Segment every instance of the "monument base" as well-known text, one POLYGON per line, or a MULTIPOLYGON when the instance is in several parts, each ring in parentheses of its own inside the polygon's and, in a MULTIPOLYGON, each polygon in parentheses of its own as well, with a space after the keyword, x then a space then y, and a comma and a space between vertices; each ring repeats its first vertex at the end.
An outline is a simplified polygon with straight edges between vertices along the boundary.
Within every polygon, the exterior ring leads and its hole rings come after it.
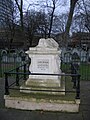
POLYGON ((65 95, 65 81, 64 76, 61 78, 56 80, 48 79, 43 79, 45 80, 41 79, 28 79, 25 84, 20 87, 20 92, 29 93, 37 93, 44 94, 48 94, 52 95, 50 94, 57 95, 65 95))
POLYGON ((64 100, 56 100, 58 101, 51 100, 47 101, 44 99, 38 100, 33 98, 31 99, 19 97, 11 97, 7 95, 4 96, 5 102, 5 107, 10 108, 12 108, 24 110, 39 110, 48 111, 52 111, 56 112, 54 111, 69 112, 79 112, 79 108, 80 100, 72 100, 74 101, 66 100, 68 101, 64 100))
MULTIPOLYGON (((21 90, 17 89, 18 90, 10 89, 10 94, 8 95, 4 95, 5 103, 5 107, 10 108, 20 109, 25 110, 39 110, 48 111, 52 111, 56 112, 54 111, 67 112, 79 112, 80 100, 81 99, 74 99, 76 98, 76 94, 75 90, 73 90, 72 85, 73 87, 73 83, 72 83, 70 78, 66 79, 66 83, 64 80, 65 80, 64 77, 61 77, 61 84, 62 88, 66 89, 67 92, 68 91, 72 91, 74 92, 72 93, 66 92, 66 94, 64 95, 60 95, 59 96, 60 92, 55 92, 60 90, 61 91, 61 87, 57 87, 57 89, 51 87, 47 87, 47 88, 38 86, 36 87, 32 86, 34 87, 26 86, 26 84, 25 84, 21 86, 21 90), (41 88, 44 89, 42 93, 40 90, 41 88), (49 89, 50 90, 56 91, 54 92, 50 92, 49 89), (62 86, 62 83, 64 83, 64 86, 62 86), (58 94, 58 95, 55 94, 59 93, 58 94), (44 90, 46 89, 47 91, 44 90), (48 90, 49 92, 47 92, 48 90), (66 85, 66 88, 65 87, 66 85)), ((16 89, 16 86, 15 87, 16 89)))

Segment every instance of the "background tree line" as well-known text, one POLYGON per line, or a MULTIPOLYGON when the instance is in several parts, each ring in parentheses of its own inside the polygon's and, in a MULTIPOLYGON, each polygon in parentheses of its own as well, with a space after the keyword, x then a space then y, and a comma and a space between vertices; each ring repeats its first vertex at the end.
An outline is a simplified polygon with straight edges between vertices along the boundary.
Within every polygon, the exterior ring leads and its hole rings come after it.
POLYGON ((9 40, 12 44, 15 34, 17 31, 22 34, 22 38, 25 38, 24 40, 22 39, 26 46, 26 42, 25 39, 27 40, 28 46, 32 46, 33 41, 35 40, 35 36, 38 38, 43 37, 47 38, 50 37, 54 37, 58 34, 63 33, 63 38, 62 45, 66 46, 67 47, 69 40, 69 36, 74 32, 90 32, 90 1, 88 0, 67 0, 69 1, 63 0, 45 0, 42 2, 39 1, 39 4, 29 3, 28 4, 27 10, 24 10, 23 0, 14 0, 13 4, 12 13, 12 18, 9 18, 7 14, 7 19, 5 20, 7 27, 7 39, 8 37, 8 30, 10 34, 9 36, 9 40), (60 7, 64 6, 65 8, 68 1, 70 2, 70 7, 68 11, 66 12, 60 12, 59 8, 58 7, 60 7), (39 9, 34 10, 32 8, 33 4, 35 7, 40 6, 39 9), (55 10, 58 8, 58 11, 59 14, 55 13, 55 10))

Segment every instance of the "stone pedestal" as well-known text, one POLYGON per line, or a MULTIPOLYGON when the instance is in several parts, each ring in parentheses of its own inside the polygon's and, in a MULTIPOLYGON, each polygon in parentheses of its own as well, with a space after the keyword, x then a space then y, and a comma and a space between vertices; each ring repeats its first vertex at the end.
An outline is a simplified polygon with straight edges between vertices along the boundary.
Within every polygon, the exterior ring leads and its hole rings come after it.
MULTIPOLYGON (((51 38, 47 39, 41 39, 39 40, 39 44, 35 47, 28 48, 30 49, 27 51, 26 52, 29 56, 31 59, 31 64, 29 68, 29 69, 31 73, 44 74, 59 74, 61 73, 60 66, 61 62, 60 58, 61 50, 60 52, 59 47, 57 43, 54 39, 51 38)), ((31 89, 35 89, 46 90, 59 91, 61 91, 59 90, 64 91, 65 89, 64 79, 59 76, 49 75, 29 75, 29 77, 25 84, 24 89, 26 88, 31 89)), ((24 90, 20 90, 23 92, 30 92, 32 91, 24 90)), ((44 90, 44 93, 54 93, 55 95, 55 92, 45 92, 44 90)), ((62 94, 66 94, 63 92, 59 93, 62 94)), ((56 92, 57 95, 58 92, 56 92)), ((23 88, 22 86, 21 89, 23 88)))
MULTIPOLYGON (((13 90, 11 95, 4 95, 5 102, 5 106, 8 108, 13 108, 17 109, 30 110, 56 111, 73 112, 78 112, 79 110, 80 99, 75 99, 75 97, 76 95, 68 93, 65 96, 65 79, 64 76, 60 77, 61 76, 54 76, 53 74, 59 74, 61 73, 60 66, 61 62, 60 57, 61 52, 58 48, 58 44, 52 39, 41 39, 40 38, 39 43, 36 47, 30 48, 29 49, 26 53, 28 54, 31 59, 31 64, 29 68, 30 72, 38 74, 39 75, 29 75, 29 77, 24 84, 20 87, 20 92, 18 90, 16 91, 13 90), (53 75, 45 75, 46 74, 51 74, 53 75), (24 94, 20 93, 21 92, 24 92, 24 94), (43 73, 44 75, 42 75, 43 73), (60 92, 61 91, 63 92, 60 92)), ((72 86, 72 84, 70 84, 70 89, 67 87, 67 91, 70 90, 72 86)), ((66 79, 66 83, 67 82, 71 81, 72 80, 67 81, 66 79)), ((66 84, 67 85, 67 83, 66 84)))

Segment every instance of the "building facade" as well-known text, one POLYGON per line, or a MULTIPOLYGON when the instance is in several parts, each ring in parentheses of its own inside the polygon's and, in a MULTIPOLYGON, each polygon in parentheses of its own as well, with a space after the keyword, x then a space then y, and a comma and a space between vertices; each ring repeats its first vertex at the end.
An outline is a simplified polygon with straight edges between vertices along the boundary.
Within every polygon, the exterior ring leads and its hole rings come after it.
POLYGON ((2 27, 5 23, 5 21, 7 18, 7 16, 10 20, 12 15, 13 4, 12 0, 0 0, 0 27, 2 27))

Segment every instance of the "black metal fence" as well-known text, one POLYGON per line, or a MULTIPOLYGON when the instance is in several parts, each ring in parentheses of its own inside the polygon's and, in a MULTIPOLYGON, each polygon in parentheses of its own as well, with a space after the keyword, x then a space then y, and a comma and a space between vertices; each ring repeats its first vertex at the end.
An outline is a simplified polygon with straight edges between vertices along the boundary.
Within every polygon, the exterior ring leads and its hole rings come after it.
MULTIPOLYGON (((42 75, 40 76, 46 75, 55 76, 59 76, 63 77, 63 75, 66 79, 67 82, 69 80, 66 78, 70 77, 71 79, 70 83, 71 81, 73 84, 72 89, 70 90, 61 91, 57 90, 59 91, 47 90, 36 89, 35 91, 39 91, 52 92, 61 92, 70 93, 74 93, 72 92, 76 93, 75 98, 78 99, 80 98, 80 75, 77 70, 77 69, 74 64, 71 64, 72 67, 71 72, 72 73, 66 74, 68 73, 62 74, 51 74, 37 73, 31 73, 28 71, 27 70, 28 64, 26 63, 22 65, 21 66, 16 68, 16 69, 6 72, 5 73, 5 95, 9 95, 10 94, 10 90, 12 89, 15 90, 19 90, 20 93, 20 84, 21 86, 22 82, 26 82, 23 80, 26 80, 29 75, 42 75), (14 76, 14 79, 10 80, 9 76, 12 75, 14 76), (22 66, 23 70, 21 72, 20 69, 22 66), (14 87, 17 86, 19 87, 14 87), (74 92, 73 90, 74 88, 74 92)), ((32 91, 32 89, 29 90, 32 91)))
POLYGON ((62 56, 61 57, 61 68, 62 72, 69 73, 70 73, 71 69, 71 64, 75 64, 76 68, 77 66, 78 71, 81 75, 81 78, 79 79, 84 80, 90 80, 90 59, 88 54, 84 55, 82 55, 82 54, 78 56, 78 55, 74 53, 73 54, 66 52, 68 53, 66 53, 62 56))
POLYGON ((4 72, 8 71, 17 67, 23 64, 27 59, 26 55, 23 50, 14 51, 13 53, 13 51, 9 52, 7 51, 9 50, 1 50, 0 53, 0 77, 3 77, 4 76, 4 72))
MULTIPOLYGON (((81 52, 79 56, 78 54, 74 52, 72 55, 71 52, 66 52, 65 54, 61 55, 61 68, 62 72, 67 73, 71 73, 71 63, 74 64, 72 63, 78 64, 75 66, 79 66, 78 68, 79 74, 80 72, 81 78, 79 79, 84 80, 90 80, 90 59, 89 54, 85 53, 87 54, 81 54, 81 52)), ((8 71, 17 67, 23 64, 24 62, 28 60, 28 57, 26 55, 23 50, 18 50, 13 52, 9 52, 6 50, 1 50, 0 53, 0 77, 3 77, 4 76, 4 72, 8 71)))

